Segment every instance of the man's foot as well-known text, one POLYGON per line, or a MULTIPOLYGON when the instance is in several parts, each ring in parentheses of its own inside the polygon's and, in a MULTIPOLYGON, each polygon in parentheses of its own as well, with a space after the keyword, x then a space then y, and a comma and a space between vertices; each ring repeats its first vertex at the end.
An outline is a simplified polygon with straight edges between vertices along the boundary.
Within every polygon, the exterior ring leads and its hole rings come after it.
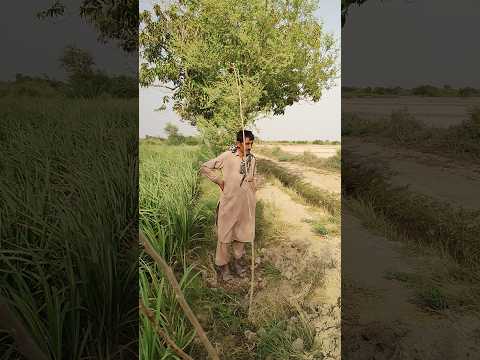
POLYGON ((243 259, 235 259, 233 263, 233 267, 236 274, 241 277, 244 277, 246 273, 247 269, 242 260, 243 259))
POLYGON ((231 281, 233 278, 232 273, 231 275, 230 269, 228 264, 222 266, 218 266, 219 272, 219 274, 222 280, 225 282, 231 281))

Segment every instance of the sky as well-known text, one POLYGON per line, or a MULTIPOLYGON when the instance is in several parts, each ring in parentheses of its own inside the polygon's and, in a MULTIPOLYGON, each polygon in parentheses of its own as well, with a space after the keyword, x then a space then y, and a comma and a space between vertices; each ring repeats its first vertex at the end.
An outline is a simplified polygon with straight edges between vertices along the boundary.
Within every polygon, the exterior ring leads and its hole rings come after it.
MULTIPOLYGON (((340 80, 338 80, 336 86, 329 90, 325 91, 320 101, 316 103, 298 103, 287 108, 284 115, 261 119, 257 121, 254 133, 265 140, 341 140, 341 99, 340 80)), ((169 107, 164 111, 155 111, 160 105, 163 92, 158 88, 140 88, 140 113, 139 134, 142 139, 145 135, 156 136, 166 136, 163 129, 168 121, 176 125, 184 135, 192 135, 197 133, 195 128, 181 121, 180 117, 169 107)), ((337 41, 340 48, 340 0, 319 0, 319 8, 316 14, 319 19, 323 22, 325 30, 333 34, 337 41)), ((154 0, 140 0, 140 9, 151 9, 154 0)))
POLYGON ((79 0, 64 0, 67 14, 59 20, 41 20, 36 17, 37 12, 48 8, 54 2, 50 0, 38 0, 34 1, 5 1, 0 12, 0 32, 2 36, 2 48, 10 51, 3 51, 0 58, 0 80, 13 80, 16 73, 33 76, 39 76, 46 74, 52 78, 63 80, 66 75, 59 65, 59 59, 65 46, 72 45, 86 50, 93 54, 97 67, 111 74, 122 74, 136 72, 138 60, 136 56, 128 56, 114 43, 103 44, 97 40, 97 31, 78 16, 79 0))
POLYGON ((359 7, 352 7, 342 32, 342 85, 347 86, 399 86, 409 88, 424 84, 439 86, 446 84, 456 87, 470 86, 480 88, 480 72, 478 68, 480 61, 480 48, 477 43, 480 32, 480 0, 370 0, 359 7))

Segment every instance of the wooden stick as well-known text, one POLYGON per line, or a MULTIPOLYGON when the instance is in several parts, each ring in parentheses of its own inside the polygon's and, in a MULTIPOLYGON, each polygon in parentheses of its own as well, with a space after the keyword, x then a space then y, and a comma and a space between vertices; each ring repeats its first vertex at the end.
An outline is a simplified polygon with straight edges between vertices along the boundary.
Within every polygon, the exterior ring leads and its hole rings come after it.
POLYGON ((192 311, 185 299, 173 272, 165 261, 153 248, 141 230, 139 234, 141 244, 144 246, 146 252, 158 265, 166 277, 173 289, 177 300, 182 308, 185 314, 193 326, 199 338, 205 347, 211 359, 216 360, 220 360, 220 359, 216 351, 208 339, 205 332, 192 311))
POLYGON ((139 299, 139 307, 141 311, 148 319, 155 329, 157 333, 167 344, 181 359, 188 360, 192 360, 194 359, 187 354, 179 347, 176 344, 168 335, 167 333, 163 331, 155 320, 154 314, 152 310, 146 307, 142 299, 139 299))
MULTIPOLYGON (((245 156, 245 126, 243 117, 242 100, 240 86, 240 80, 239 73, 237 68, 234 63, 233 66, 238 91, 239 103, 239 111, 242 124, 244 151, 243 157, 245 162, 246 176, 248 176, 249 171, 248 167, 248 163, 245 156)), ((254 247, 255 229, 253 229, 251 248, 251 276, 250 285, 249 298, 248 317, 252 316, 251 315, 251 310, 253 301, 254 285, 254 280, 255 256, 254 247)), ((250 204, 248 196, 247 197, 250 221, 252 221, 252 215, 250 209, 250 204)))
POLYGON ((16 343, 18 352, 22 354, 27 360, 48 360, 48 358, 35 342, 34 340, 22 323, 17 317, 4 300, 0 296, 0 329, 10 332, 16 343))

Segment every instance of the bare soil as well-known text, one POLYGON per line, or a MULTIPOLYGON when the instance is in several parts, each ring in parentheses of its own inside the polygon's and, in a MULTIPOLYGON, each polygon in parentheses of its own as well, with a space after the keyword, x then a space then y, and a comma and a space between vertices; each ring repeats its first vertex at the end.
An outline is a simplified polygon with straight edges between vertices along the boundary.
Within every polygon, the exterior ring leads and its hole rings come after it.
MULTIPOLYGON (((344 327, 342 346, 346 354, 356 354, 345 359, 475 359, 480 351, 479 316, 475 312, 461 313, 452 309, 433 310, 418 303, 418 291, 421 284, 403 281, 387 274, 402 274, 413 279, 424 278, 434 279, 437 285, 463 287, 458 279, 448 279, 433 269, 446 269, 447 260, 432 252, 409 252, 406 243, 393 242, 366 229, 345 206, 342 213, 342 255, 344 262, 342 277, 343 320, 344 327), (452 280, 452 284, 444 283, 452 280)), ((428 196, 456 207, 480 209, 480 175, 475 166, 467 168, 439 155, 427 154, 404 148, 386 146, 359 138, 349 137, 343 144, 345 150, 352 152, 374 165, 382 164, 393 172, 391 183, 400 186, 408 186, 411 191, 428 196)))
MULTIPOLYGON (((285 299, 287 303, 300 305, 306 309, 306 315, 316 331, 314 346, 321 349, 325 359, 340 359, 340 236, 321 236, 314 233, 311 226, 304 220, 314 220, 321 216, 327 216, 320 210, 311 208, 298 203, 283 189, 277 184, 269 183, 257 192, 259 199, 273 206, 280 222, 286 224, 284 238, 281 244, 273 244, 260 250, 262 257, 262 262, 269 262, 281 271, 283 280, 272 289, 267 287, 264 292, 259 292, 256 297, 257 303, 267 304, 285 299), (295 284, 296 279, 302 279, 303 287, 299 289, 295 284), (321 279, 312 276, 315 271, 321 271, 321 279), (266 301, 265 296, 271 300, 266 301)), ((261 305, 260 310, 264 311, 261 305)))
POLYGON ((449 97, 429 97, 401 96, 400 97, 352 98, 342 98, 342 113, 355 113, 361 117, 372 119, 388 118, 392 111, 406 109, 418 120, 423 122, 427 125, 444 128, 449 126, 458 124, 469 117, 468 110, 475 106, 480 106, 480 97, 467 98, 449 97))
MULTIPOLYGON (((340 238, 339 231, 332 235, 320 235, 314 232, 311 223, 320 219, 329 219, 330 215, 322 209, 305 205, 291 191, 284 188, 278 180, 268 180, 260 174, 256 199, 273 211, 275 223, 281 235, 276 234, 272 239, 263 239, 261 245, 257 244, 257 255, 255 263, 255 290, 250 320, 255 324, 259 333, 262 326, 277 315, 286 313, 294 308, 316 330, 312 349, 304 354, 305 359, 312 359, 319 355, 321 359, 340 360, 340 308, 341 304, 340 263, 340 238), (266 266, 271 266, 279 272, 276 278, 269 276, 266 266)), ((340 192, 340 174, 329 173, 291 163, 272 160, 291 171, 297 173, 306 181, 322 189, 340 192)), ((212 267, 204 276, 211 287, 222 287, 229 292, 243 294, 245 303, 241 306, 248 307, 248 290, 250 279, 250 271, 244 279, 236 277, 231 281, 226 282, 219 281, 212 267)), ((234 341, 246 343, 254 353, 258 334, 249 332, 242 338, 234 341)), ((299 321, 298 316, 294 316, 287 321, 292 324, 299 321)), ((221 349, 235 348, 235 344, 229 346, 222 343, 221 349)), ((339 227, 339 224, 329 224, 333 227, 339 227)))
POLYGON ((256 156, 260 159, 267 159, 286 169, 291 173, 299 176, 306 182, 320 189, 328 191, 339 195, 341 191, 341 177, 340 173, 323 170, 291 162, 281 162, 264 155, 257 154, 256 156))
POLYGON ((371 159, 372 164, 382 163, 395 172, 391 180, 393 184, 401 186, 408 185, 412 191, 418 192, 455 205, 471 209, 480 209, 480 175, 478 167, 472 166, 468 168, 457 165, 453 161, 436 156, 406 149, 387 147, 360 139, 349 137, 344 146, 345 149, 359 155, 365 159, 371 159))
POLYGON ((340 149, 340 145, 326 145, 304 144, 262 144, 261 147, 271 148, 280 147, 282 151, 288 152, 295 155, 302 154, 305 152, 309 152, 320 158, 327 158, 335 155, 338 149, 340 149))
POLYGON ((478 331, 480 321, 467 315, 456 314, 445 311, 434 313, 424 311, 412 301, 414 295, 413 290, 401 282, 385 277, 390 272, 415 273, 421 271, 423 258, 406 257, 402 249, 403 245, 372 234, 362 226, 358 220, 345 208, 343 214, 343 228, 342 249, 344 264, 342 275, 342 296, 343 302, 342 321, 344 325, 342 343, 346 359, 420 359, 424 360, 445 359, 475 359, 480 351, 478 331))

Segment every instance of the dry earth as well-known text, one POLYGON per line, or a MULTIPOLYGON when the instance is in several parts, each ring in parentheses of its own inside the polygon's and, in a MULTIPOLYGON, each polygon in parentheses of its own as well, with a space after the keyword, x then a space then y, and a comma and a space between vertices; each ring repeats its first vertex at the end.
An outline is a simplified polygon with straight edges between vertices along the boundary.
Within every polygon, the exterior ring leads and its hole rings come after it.
MULTIPOLYGON (((305 359, 321 359, 340 360, 340 295, 341 290, 340 275, 340 234, 320 236, 313 231, 311 222, 330 218, 329 214, 321 209, 305 205, 292 190, 285 189, 277 179, 268 181, 260 174, 260 183, 257 192, 257 201, 261 201, 274 212, 277 225, 281 226, 281 237, 266 241, 258 251, 255 269, 255 294, 253 303, 251 321, 259 327, 256 333, 248 332, 244 337, 253 351, 262 326, 276 313, 293 308, 298 310, 299 316, 292 316, 288 324, 300 321, 298 317, 304 316, 306 321, 316 330, 312 350, 304 353, 305 359), (265 271, 266 264, 272 264, 280 273, 280 278, 274 282, 265 271)), ((340 193, 340 177, 338 173, 330 173, 296 164, 271 160, 291 171, 299 174, 304 180, 321 189, 340 193)), ((206 275, 211 286, 216 287, 220 285, 230 292, 245 292, 250 280, 248 276, 242 279, 236 278, 232 281, 218 284, 212 269, 206 275)), ((330 225, 339 228, 339 224, 330 225)))
POLYGON ((299 176, 306 182, 320 189, 335 193, 336 194, 340 194, 341 190, 341 176, 339 172, 333 172, 306 166, 291 162, 281 162, 264 155, 257 154, 256 157, 266 159, 271 161, 278 165, 283 167, 291 173, 299 176))
POLYGON ((371 159, 373 165, 382 162, 395 173, 391 179, 393 184, 401 186, 409 185, 411 190, 465 208, 480 209, 480 173, 477 166, 466 167, 456 165, 453 161, 436 156, 405 149, 388 147, 360 139, 349 137, 343 148, 359 155, 364 159, 371 159))
POLYGON ((413 302, 414 291, 403 283, 390 278, 386 278, 386 274, 398 272, 414 274, 423 271, 422 266, 425 260, 420 257, 406 257, 402 244, 390 241, 380 236, 373 235, 345 208, 342 217, 342 259, 344 263, 342 275, 342 322, 343 326, 342 339, 342 347, 347 355, 341 359, 377 360, 390 359, 412 359, 425 360, 448 359, 476 359, 480 351, 478 335, 480 321, 467 315, 459 315, 445 311, 437 314, 424 311, 413 302))
POLYGON ((265 296, 278 301, 283 298, 290 304, 298 304, 307 309, 306 316, 311 324, 315 327, 316 332, 314 347, 321 349, 325 359, 340 359, 340 236, 320 236, 314 233, 308 221, 314 221, 319 217, 328 215, 319 210, 308 207, 297 202, 278 184, 269 183, 257 192, 259 199, 269 204, 274 208, 279 221, 287 225, 283 242, 260 250, 262 255, 262 261, 268 261, 281 271, 284 281, 273 288, 266 288, 264 292, 257 293, 257 302, 265 304, 265 296), (301 290, 295 287, 295 279, 306 278, 305 285, 301 290), (312 276, 318 270, 322 275, 318 278, 312 276))
POLYGON ((302 154, 305 152, 309 152, 320 158, 327 158, 335 155, 338 149, 340 149, 340 145, 326 145, 304 144, 263 144, 259 147, 271 148, 280 147, 282 151, 288 152, 295 155, 302 154))
MULTIPOLYGON (((342 323, 344 327, 342 335, 342 358, 366 360, 375 359, 416 359, 421 360, 450 359, 475 359, 480 352, 479 319, 468 314, 457 314, 448 310, 437 313, 427 312, 413 301, 415 289, 386 275, 390 273, 419 274, 425 273, 430 264, 443 262, 432 254, 412 256, 402 243, 390 241, 367 230, 348 209, 342 209, 342 251, 344 263, 342 277, 342 323)), ((397 172, 393 179, 396 185, 410 184, 411 190, 429 195, 438 199, 478 209, 480 198, 479 173, 459 167, 447 160, 407 150, 400 151, 374 144, 367 145, 347 139, 348 149, 370 158, 375 162, 381 161, 397 172)), ((306 181, 325 189, 328 182, 318 178, 312 169, 304 170, 306 181)), ((301 169, 295 169, 296 164, 276 162, 290 170, 301 173, 301 169)), ((294 218, 301 211, 293 207, 288 213, 294 218)), ((282 201, 278 193, 275 197, 282 201)), ((313 252, 315 242, 311 246, 313 252)))
POLYGON ((469 117, 468 113, 469 109, 475 106, 480 106, 480 98, 477 97, 473 98, 443 97, 425 97, 402 96, 387 98, 380 97, 374 98, 342 98, 342 113, 355 113, 361 117, 375 119, 389 117, 393 110, 406 109, 419 120, 430 126, 437 127, 445 127, 458 124, 469 117))
MULTIPOLYGON (((340 306, 341 302, 340 263, 340 234, 320 236, 313 231, 311 223, 320 219, 329 219, 329 214, 324 210, 301 203, 291 190, 284 188, 277 179, 263 184, 257 192, 257 199, 262 201, 274 211, 275 217, 283 227, 281 240, 274 243, 267 242, 259 251, 260 255, 259 263, 270 263, 281 272, 281 281, 270 286, 264 281, 260 280, 260 291, 256 292, 253 318, 260 319, 284 302, 296 308, 303 309, 305 318, 315 329, 314 350, 319 350, 323 359, 340 359, 340 306)), ((270 159, 277 164, 284 167, 290 172, 298 174, 307 182, 321 189, 331 191, 340 194, 340 177, 338 173, 331 173, 288 162, 280 162, 270 159)))

